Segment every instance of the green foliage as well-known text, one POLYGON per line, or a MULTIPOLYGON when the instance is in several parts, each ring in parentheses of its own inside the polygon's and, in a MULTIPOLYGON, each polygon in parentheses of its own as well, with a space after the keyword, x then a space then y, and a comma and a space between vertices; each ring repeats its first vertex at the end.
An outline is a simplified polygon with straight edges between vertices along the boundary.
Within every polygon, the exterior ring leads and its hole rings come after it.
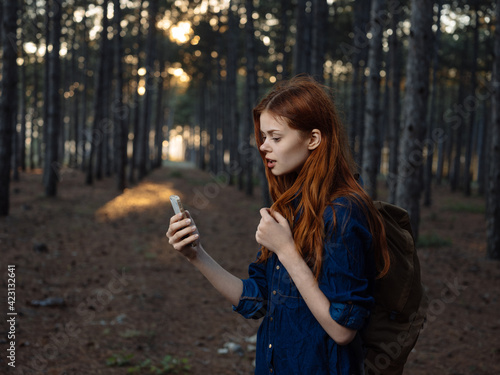
POLYGON ((450 239, 444 238, 435 233, 431 233, 429 234, 421 234, 418 239, 417 243, 417 247, 434 248, 449 246, 453 243, 450 239))
POLYGON ((110 367, 121 367, 130 366, 126 369, 128 374, 184 374, 190 371, 191 366, 187 358, 180 358, 170 355, 166 355, 160 362, 155 364, 151 359, 146 359, 135 365, 131 362, 135 354, 114 354, 106 360, 106 365, 110 367))
POLYGON ((120 332, 120 336, 126 338, 133 338, 138 337, 142 335, 141 331, 130 329, 128 329, 123 332, 120 332))
POLYGON ((122 367, 130 365, 132 360, 134 356, 134 354, 113 354, 112 356, 107 358, 106 361, 106 365, 112 367, 122 367))
POLYGON ((484 203, 472 202, 458 201, 454 201, 456 202, 448 202, 448 203, 444 208, 447 210, 455 212, 464 213, 470 213, 485 214, 486 210, 485 204, 484 203))
POLYGON ((169 175, 170 178, 183 178, 183 173, 179 170, 173 170, 169 175))

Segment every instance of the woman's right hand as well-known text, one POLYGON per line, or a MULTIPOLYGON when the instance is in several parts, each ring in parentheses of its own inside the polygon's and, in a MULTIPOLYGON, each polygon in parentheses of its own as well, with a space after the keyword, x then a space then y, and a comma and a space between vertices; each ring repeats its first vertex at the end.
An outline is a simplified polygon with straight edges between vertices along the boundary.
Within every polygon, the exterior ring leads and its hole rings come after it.
POLYGON ((187 218, 181 213, 174 215, 170 220, 170 225, 166 234, 169 239, 169 243, 178 251, 190 260, 195 258, 197 255, 199 245, 199 233, 195 224, 188 211, 185 211, 187 218))

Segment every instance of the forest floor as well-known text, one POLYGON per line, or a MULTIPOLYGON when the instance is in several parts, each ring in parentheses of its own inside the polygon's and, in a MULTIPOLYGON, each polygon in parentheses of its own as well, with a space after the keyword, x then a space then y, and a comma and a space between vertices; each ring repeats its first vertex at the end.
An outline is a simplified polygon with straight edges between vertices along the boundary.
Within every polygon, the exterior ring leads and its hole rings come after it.
MULTIPOLYGON (((0 374, 169 374, 252 374, 255 353, 249 340, 257 331, 259 321, 247 321, 232 311, 231 307, 185 259, 171 248, 164 235, 172 212, 168 198, 173 193, 180 195, 198 225, 204 246, 216 260, 237 276, 246 277, 248 264, 254 260, 257 250, 254 235, 259 218, 259 197, 251 198, 206 173, 177 165, 156 170, 142 182, 118 195, 113 178, 98 181, 91 187, 85 186, 83 173, 71 170, 63 170, 57 199, 44 198, 41 173, 22 173, 20 182, 11 183, 11 216, 0 219, 1 277, 0 374), (8 265, 15 265, 15 325, 12 330, 7 324, 8 265), (10 367, 8 331, 15 334, 15 369, 10 367)), ((420 258, 423 278, 430 300, 428 321, 406 367, 406 375, 451 374, 500 374, 500 262, 486 260, 484 201, 481 197, 466 198, 460 193, 450 193, 449 188, 437 187, 434 191, 434 205, 422 210, 420 258)))

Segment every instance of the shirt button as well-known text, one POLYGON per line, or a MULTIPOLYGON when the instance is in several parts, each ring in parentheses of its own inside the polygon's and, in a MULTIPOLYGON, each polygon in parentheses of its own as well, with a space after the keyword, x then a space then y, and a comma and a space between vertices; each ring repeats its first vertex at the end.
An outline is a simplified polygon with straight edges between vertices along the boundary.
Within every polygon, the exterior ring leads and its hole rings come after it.
POLYGON ((279 270, 280 268, 279 264, 278 266, 277 264, 276 269, 279 270))
POLYGON ((273 321, 273 317, 270 317, 270 321, 272 322, 273 321))
POLYGON ((271 349, 272 348, 272 344, 269 344, 269 348, 271 349))
POLYGON ((272 295, 276 295, 277 293, 275 289, 272 293, 274 294, 272 295))

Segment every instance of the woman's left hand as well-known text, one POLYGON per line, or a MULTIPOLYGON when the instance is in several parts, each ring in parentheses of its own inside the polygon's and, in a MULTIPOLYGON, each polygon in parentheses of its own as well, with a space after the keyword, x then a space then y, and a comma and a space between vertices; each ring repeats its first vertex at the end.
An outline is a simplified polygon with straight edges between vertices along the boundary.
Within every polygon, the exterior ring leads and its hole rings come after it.
POLYGON ((277 254, 279 258, 288 253, 293 251, 295 254, 295 246, 291 230, 289 225, 287 219, 278 212, 273 212, 268 208, 262 208, 260 211, 261 219, 256 232, 256 238, 257 242, 271 251, 277 254))

